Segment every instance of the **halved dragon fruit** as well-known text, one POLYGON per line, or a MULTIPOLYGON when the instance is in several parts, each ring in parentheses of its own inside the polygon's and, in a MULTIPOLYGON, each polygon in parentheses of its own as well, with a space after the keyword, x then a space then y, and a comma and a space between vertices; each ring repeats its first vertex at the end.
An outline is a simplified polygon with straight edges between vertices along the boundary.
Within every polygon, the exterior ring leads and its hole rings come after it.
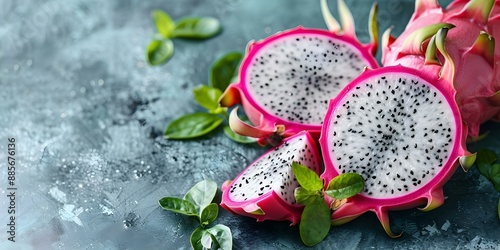
POLYGON ((321 159, 316 143, 310 135, 310 134, 304 131, 288 138, 284 139, 282 143, 267 152, 251 164, 232 181, 225 183, 222 188, 222 197, 221 206, 232 213, 238 214, 255 218, 259 221, 268 220, 290 220, 292 225, 297 223, 300 219, 303 206, 296 203, 294 195, 294 190, 298 187, 298 183, 293 174, 291 166, 294 161, 306 166, 319 174, 321 170, 321 159))
POLYGON ((363 176, 366 186, 362 193, 349 199, 332 214, 333 225, 345 223, 368 211, 375 212, 389 236, 396 237, 389 227, 388 211, 405 209, 421 205, 426 205, 420 209, 426 211, 440 206, 444 201, 442 187, 455 171, 459 162, 464 166, 471 165, 476 157, 465 149, 465 139, 467 135, 467 126, 463 123, 458 106, 455 100, 455 90, 447 80, 453 81, 454 65, 443 46, 448 28, 442 28, 430 42, 427 51, 427 64, 418 70, 399 65, 366 71, 352 82, 331 102, 325 120, 320 140, 325 166, 325 171, 322 176, 326 183, 339 174, 349 172, 355 172, 363 176), (442 67, 437 59, 436 51, 440 52, 445 61, 442 67))
POLYGON ((280 139, 304 130, 309 131, 313 136, 318 137, 329 100, 339 92, 345 85, 362 72, 365 67, 377 68, 377 63, 373 55, 377 49, 376 4, 372 9, 370 21, 372 42, 365 45, 360 43, 357 39, 351 14, 343 1, 339 0, 339 7, 343 29, 332 16, 323 0, 322 5, 323 14, 330 30, 325 30, 299 27, 278 33, 258 42, 251 42, 246 55, 241 64, 238 83, 231 84, 221 99, 221 105, 226 107, 241 104, 248 118, 256 127, 243 123, 237 116, 236 110, 231 111, 230 125, 234 132, 242 135, 258 138, 261 144, 275 144, 280 139))

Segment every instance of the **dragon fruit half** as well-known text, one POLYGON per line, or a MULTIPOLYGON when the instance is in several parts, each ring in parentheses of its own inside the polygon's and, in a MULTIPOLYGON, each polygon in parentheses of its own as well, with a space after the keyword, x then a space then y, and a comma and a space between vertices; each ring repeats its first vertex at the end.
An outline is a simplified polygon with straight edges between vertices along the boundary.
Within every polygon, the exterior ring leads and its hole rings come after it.
POLYGON ((321 160, 319 152, 315 142, 308 132, 305 131, 284 139, 281 144, 267 152, 250 165, 236 177, 233 181, 225 183, 222 188, 223 193, 222 196, 221 206, 227 210, 234 213, 255 218, 259 221, 268 220, 289 220, 292 224, 296 224, 300 219, 303 207, 295 202, 294 191, 299 185, 293 174, 291 166, 294 161, 306 166, 319 174, 321 170, 321 160))
POLYGON ((422 210, 430 210, 444 203, 442 187, 454 172, 459 161, 464 164, 470 164, 465 146, 466 127, 462 122, 458 108, 454 99, 454 91, 419 71, 402 66, 391 66, 375 70, 370 70, 364 73, 346 87, 332 102, 328 111, 320 140, 325 164, 325 171, 322 176, 326 183, 337 175, 347 172, 358 172, 365 180, 365 188, 362 193, 351 198, 333 213, 332 218, 334 224, 342 224, 353 219, 367 211, 375 212, 389 236, 396 236, 390 229, 387 212, 391 210, 399 210, 427 204, 422 210))
POLYGON ((337 175, 346 172, 357 172, 364 177, 366 186, 362 193, 349 199, 332 214, 333 224, 341 224, 351 220, 367 211, 374 211, 388 234, 395 237, 389 226, 388 211, 404 209, 424 205, 421 210, 427 211, 440 206, 444 201, 442 187, 455 171, 459 163, 466 168, 474 162, 475 156, 467 151, 465 145, 466 137, 478 137, 480 124, 490 119, 500 118, 500 84, 498 80, 500 71, 497 61, 500 55, 500 49, 495 48, 495 35, 499 34, 500 1, 488 0, 455 1, 446 9, 442 9, 435 0, 417 0, 415 13, 401 36, 396 39, 390 35, 391 28, 385 32, 382 39, 382 60, 384 68, 366 71, 348 85, 331 103, 325 119, 320 141, 325 163, 325 171, 321 177, 327 182, 337 175))
POLYGON ((251 42, 245 57, 242 62, 239 74, 239 82, 231 84, 224 94, 220 102, 222 106, 228 107, 238 104, 242 104, 244 110, 249 119, 256 127, 251 126, 241 121, 237 115, 237 109, 232 110, 229 121, 231 127, 237 134, 258 138, 261 144, 278 144, 282 137, 286 137, 304 130, 309 131, 314 137, 318 138, 329 100, 335 95, 367 66, 373 68, 377 67, 377 63, 373 55, 376 51, 378 46, 376 22, 376 5, 372 7, 370 22, 372 40, 369 44, 363 45, 356 38, 352 16, 344 2, 339 0, 339 8, 343 30, 332 16, 323 0, 322 7, 324 17, 330 30, 325 30, 299 27, 278 33, 258 42, 251 42))
POLYGON ((416 9, 404 32, 396 40, 389 35, 390 29, 384 35, 382 48, 383 52, 382 61, 385 66, 399 64, 417 69, 421 69, 426 63, 425 48, 431 37, 438 29, 444 25, 455 27, 447 34, 446 47, 455 65, 454 81, 449 81, 457 91, 456 100, 459 106, 463 120, 467 123, 470 137, 478 137, 480 124, 493 118, 500 119, 500 67, 498 63, 500 58, 500 46, 495 47, 495 39, 500 41, 500 1, 488 0, 456 0, 445 9, 441 8, 436 0, 417 0, 416 9))

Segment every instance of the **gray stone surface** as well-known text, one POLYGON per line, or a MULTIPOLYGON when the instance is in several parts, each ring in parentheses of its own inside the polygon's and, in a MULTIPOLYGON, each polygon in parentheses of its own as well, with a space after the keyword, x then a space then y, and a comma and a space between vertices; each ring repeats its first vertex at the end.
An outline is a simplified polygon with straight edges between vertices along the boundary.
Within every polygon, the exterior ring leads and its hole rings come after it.
MULTIPOLYGON (((230 0, 187 1, 91 0, 0 0, 0 201, 0 249, 190 249, 189 236, 198 223, 194 219, 164 211, 156 203, 162 196, 181 196, 195 183, 205 178, 213 179, 220 185, 224 180, 232 178, 265 150, 257 146, 239 145, 227 139, 220 129, 200 140, 184 141, 167 141, 161 137, 164 126, 175 117, 201 109, 191 97, 191 88, 207 81, 208 66, 219 56, 231 50, 243 50, 248 40, 259 39, 281 30, 301 25, 308 27, 324 27, 317 1, 262 0, 256 1, 230 0), (155 31, 149 12, 156 8, 165 10, 175 19, 185 16, 212 16, 220 19, 224 28, 223 33, 215 38, 201 42, 175 40, 175 55, 166 65, 151 68, 145 61, 145 48, 155 31), (6 226, 8 222, 6 166, 7 140, 10 136, 16 139, 17 157, 16 243, 7 242, 6 226)), ((446 203, 434 211, 423 213, 415 209, 391 213, 393 230, 405 232, 400 239, 391 239, 385 234, 374 215, 369 213, 344 226, 332 228, 326 240, 314 248, 319 249, 389 248, 410 249, 499 249, 500 222, 495 214, 499 195, 488 181, 474 169, 466 174, 459 170, 445 187, 446 203)), ((222 209, 216 222, 226 224, 232 229, 235 249, 304 249, 297 227, 290 227, 285 222, 269 222, 257 223, 252 219, 234 216, 222 209)), ((380 1, 380 24, 382 29, 396 24, 395 33, 401 32, 413 9, 413 1, 405 0, 380 1)), ((367 41, 366 23, 371 0, 346 1, 353 10, 361 39, 367 41)), ((487 139, 471 146, 472 150, 483 147, 495 149, 500 154, 500 125, 490 123, 484 128, 492 132, 487 139)))

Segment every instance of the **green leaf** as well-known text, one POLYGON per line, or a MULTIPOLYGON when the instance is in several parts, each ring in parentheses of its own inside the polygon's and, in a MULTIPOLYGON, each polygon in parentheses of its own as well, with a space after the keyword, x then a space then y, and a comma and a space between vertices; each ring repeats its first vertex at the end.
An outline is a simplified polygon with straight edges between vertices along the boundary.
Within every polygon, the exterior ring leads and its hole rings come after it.
POLYGON ((173 197, 165 197, 159 200, 159 204, 163 209, 182 214, 190 216, 198 216, 198 214, 194 206, 191 202, 179 198, 173 197))
POLYGON ((228 250, 232 249, 232 234, 230 228, 226 226, 221 224, 218 224, 213 227, 206 229, 213 237, 216 243, 219 245, 220 249, 224 250, 228 250))
POLYGON ((301 238, 304 244, 308 246, 312 246, 317 244, 323 240, 327 235, 330 229, 331 223, 331 215, 330 210, 327 204, 322 199, 318 199, 317 201, 313 203, 306 206, 303 212, 299 228, 301 238))
POLYGON ((209 83, 211 87, 217 88, 223 92, 228 86, 228 85, 234 81, 235 77, 238 73, 238 69, 241 61, 243 57, 243 54, 239 52, 229 52, 218 59, 212 64, 209 75, 209 83))
POLYGON ((323 182, 315 172, 305 166, 300 164, 296 162, 292 162, 292 170, 299 184, 304 188, 311 191, 319 191, 323 189, 323 182))
POLYGON ((477 152, 476 164, 480 173, 484 176, 488 178, 490 177, 489 174, 489 170, 488 170, 492 164, 496 162, 497 158, 497 157, 494 151, 489 150, 485 149, 482 149, 477 152))
POLYGON ((295 189, 294 194, 296 200, 298 204, 306 205, 314 203, 318 198, 322 198, 322 196, 321 192, 317 191, 318 190, 312 191, 308 190, 302 187, 299 187, 295 189))
POLYGON ((196 101, 203 107, 210 111, 212 111, 216 110, 219 106, 219 99, 222 94, 221 90, 204 85, 199 85, 193 89, 193 94, 196 101))
POLYGON ((355 195, 359 193, 363 190, 364 186, 364 180, 359 174, 355 173, 345 173, 336 177, 331 180, 325 193, 331 197, 338 199, 343 199, 348 198, 355 195))
POLYGON ((199 18, 195 17, 191 17, 189 18, 183 18, 177 22, 173 33, 173 37, 193 39, 206 39, 214 36, 221 32, 221 24, 217 19, 209 17, 203 17, 199 18))
POLYGON ((254 138, 238 135, 240 134, 237 134, 233 131, 231 129, 228 124, 227 126, 224 126, 224 134, 232 140, 239 143, 245 144, 257 142, 256 141, 254 138))
POLYGON ((217 191, 217 184, 210 180, 204 180, 199 182, 194 186, 185 194, 184 199, 192 203, 196 210, 201 212, 203 209, 211 203, 215 196, 217 191))
POLYGON ((493 184, 496 191, 500 192, 500 164, 495 164, 490 167, 489 175, 491 176, 489 178, 490 180, 493 184))
POLYGON ((155 22, 157 29, 160 34, 166 38, 171 38, 172 35, 175 28, 175 24, 168 14, 161 10, 155 10, 152 12, 152 16, 155 22))
POLYGON ((202 234, 201 242, 202 246, 206 249, 212 249, 213 243, 212 235, 206 231, 204 232, 206 233, 202 234))
POLYGON ((203 208, 202 213, 201 211, 200 222, 201 226, 204 227, 208 225, 214 221, 217 218, 219 209, 218 205, 216 203, 212 203, 203 208))
POLYGON ((200 228, 195 229, 191 235, 190 240, 191 245, 194 250, 201 250, 205 249, 203 244, 207 244, 206 239, 207 235, 211 238, 209 233, 204 229, 200 227, 200 228))
POLYGON ((150 65, 159 65, 165 62, 172 57, 172 56, 174 52, 174 46, 172 41, 168 39, 164 39, 160 40, 152 40, 147 49, 147 60, 150 65))
POLYGON ((206 134, 210 132, 219 126, 223 122, 223 118, 215 114, 201 113, 193 113, 178 118, 168 124, 164 132, 164 137, 167 139, 189 139, 199 137, 206 134))

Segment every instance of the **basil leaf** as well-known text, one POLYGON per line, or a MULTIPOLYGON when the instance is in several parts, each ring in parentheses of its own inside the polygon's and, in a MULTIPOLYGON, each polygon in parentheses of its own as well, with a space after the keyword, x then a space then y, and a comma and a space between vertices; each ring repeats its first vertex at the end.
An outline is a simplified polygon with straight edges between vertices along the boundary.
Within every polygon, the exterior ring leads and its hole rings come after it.
POLYGON ((241 61, 243 57, 243 54, 239 52, 230 52, 217 59, 211 67, 209 74, 209 83, 211 87, 217 88, 222 91, 223 91, 227 88, 229 84, 233 82, 235 75, 237 75, 239 66, 241 61))
POLYGON ((343 199, 348 198, 355 195, 359 193, 363 190, 364 186, 364 181, 361 175, 354 173, 345 173, 336 177, 331 180, 325 193, 331 197, 338 199, 343 199))
POLYGON ((193 113, 178 118, 168 124, 164 132, 164 137, 167 139, 189 139, 199 137, 206 134, 210 132, 219 126, 223 122, 223 118, 219 116, 214 114, 202 113, 193 113))
POLYGON ((173 37, 195 39, 206 39, 214 36, 221 32, 221 24, 217 19, 209 17, 203 17, 199 18, 195 17, 189 18, 183 18, 177 22, 173 33, 173 37))
POLYGON ((484 176, 488 178, 490 177, 489 174, 489 168, 497 159, 497 157, 494 151, 489 150, 485 149, 482 149, 477 152, 476 164, 480 173, 484 176))
POLYGON ((222 94, 221 90, 204 85, 199 85, 193 89, 193 94, 196 101, 203 107, 210 111, 216 110, 219 106, 219 99, 222 94))
POLYGON ((316 173, 305 166, 302 165, 296 162, 292 162, 292 170, 299 184, 304 188, 311 191, 318 191, 323 189, 323 183, 322 181, 316 173))
POLYGON ((182 214, 190 216, 198 216, 198 214, 194 206, 191 202, 179 198, 173 197, 165 197, 159 200, 159 204, 163 209, 182 214))
POLYGON ((190 241, 191 245, 194 250, 203 250, 205 249, 203 243, 207 244, 206 243, 206 238, 202 243, 202 239, 207 235, 211 238, 209 233, 204 229, 200 227, 193 231, 193 232, 190 237, 190 241))
POLYGON ((256 142, 256 139, 249 137, 244 136, 237 134, 233 131, 231 129, 228 124, 227 126, 224 126, 224 134, 232 140, 239 143, 245 144, 252 143, 256 142))
POLYGON ((202 234, 202 237, 200 241, 204 249, 212 249, 213 242, 212 235, 205 230, 205 233, 202 234))
POLYGON ((200 223, 202 227, 204 227, 208 225, 214 221, 217 218, 219 209, 218 205, 216 203, 212 203, 208 205, 202 210, 200 218, 200 223))
POLYGON ((322 198, 322 194, 317 191, 311 191, 306 189, 302 187, 299 187, 295 189, 294 194, 296 200, 298 204, 306 205, 314 203, 315 201, 318 197, 322 198))
POLYGON ((155 22, 158 32, 166 38, 170 38, 172 35, 175 28, 175 24, 168 14, 161 10, 155 10, 152 12, 152 16, 155 22))
POLYGON ((156 40, 156 39, 152 41, 151 42, 147 49, 147 60, 150 65, 157 65, 161 64, 165 62, 172 57, 172 56, 174 52, 174 46, 172 41, 168 39, 156 40))
POLYGON ((313 203, 306 206, 302 214, 299 229, 301 238, 304 244, 308 246, 312 246, 317 244, 323 240, 327 235, 330 229, 331 223, 331 215, 330 210, 327 204, 322 199, 318 199, 313 203))
POLYGON ((232 234, 230 228, 226 226, 221 224, 218 224, 213 227, 206 229, 213 237, 215 241, 215 243, 219 245, 220 249, 224 250, 228 250, 232 249, 232 234))
POLYGON ((199 182, 194 186, 185 194, 184 199, 192 203, 196 209, 201 212, 205 207, 211 203, 215 196, 217 191, 217 184, 210 180, 204 180, 199 182))

